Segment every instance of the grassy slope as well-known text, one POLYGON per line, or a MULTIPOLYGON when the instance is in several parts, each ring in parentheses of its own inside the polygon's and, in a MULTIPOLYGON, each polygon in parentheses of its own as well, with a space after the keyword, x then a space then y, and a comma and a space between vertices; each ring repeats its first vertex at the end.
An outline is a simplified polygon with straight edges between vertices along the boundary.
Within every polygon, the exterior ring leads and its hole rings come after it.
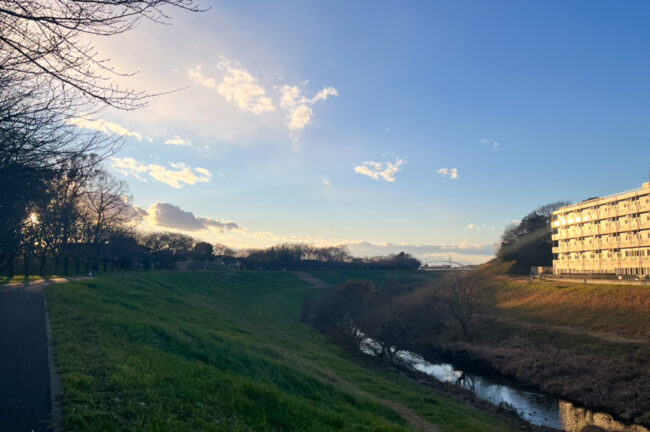
POLYGON ((245 272, 228 276, 216 273, 159 273, 122 275, 52 287, 48 293, 58 364, 64 390, 65 427, 75 431, 106 431, 319 430, 356 430, 360 431, 409 430, 409 425, 399 413, 386 407, 403 405, 445 431, 504 431, 509 429, 497 420, 424 389, 401 377, 360 365, 317 333, 299 322, 301 300, 314 289, 287 273, 245 272))
POLYGON ((498 308, 500 316, 516 321, 554 325, 589 331, 610 333, 635 338, 650 338, 650 286, 590 284, 555 281, 551 279, 531 281, 525 278, 514 278, 503 274, 507 269, 507 263, 499 265, 493 264, 484 266, 481 270, 494 288, 493 294, 494 305, 498 308))

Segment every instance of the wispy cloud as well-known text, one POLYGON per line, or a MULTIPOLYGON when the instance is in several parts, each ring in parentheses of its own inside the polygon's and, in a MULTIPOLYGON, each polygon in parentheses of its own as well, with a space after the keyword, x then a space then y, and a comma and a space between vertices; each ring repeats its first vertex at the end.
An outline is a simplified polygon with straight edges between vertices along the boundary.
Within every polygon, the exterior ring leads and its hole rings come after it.
POLYGON ((478 141, 482 144, 491 146, 493 149, 497 149, 499 145, 499 142, 494 139, 490 138, 485 138, 478 141))
POLYGON ((338 91, 333 87, 326 87, 319 92, 312 98, 308 98, 304 96, 301 88, 296 85, 292 86, 284 85, 279 88, 281 98, 280 105, 287 113, 287 126, 292 131, 303 129, 309 124, 313 116, 313 111, 311 107, 318 101, 327 99, 331 96, 338 96, 338 91))
POLYGON ((207 87, 216 88, 218 83, 212 78, 207 77, 203 74, 201 65, 198 65, 192 68, 188 68, 187 73, 189 77, 197 83, 207 87))
POLYGON ((332 185, 330 180, 326 177, 322 177, 321 180, 322 185, 327 186, 325 187, 330 187, 332 185))
POLYGON ((182 138, 177 135, 176 135, 172 138, 168 139, 163 143, 168 145, 183 146, 190 146, 191 144, 189 141, 182 138))
POLYGON ((388 182, 395 182, 395 176, 400 170, 400 166, 407 162, 406 161, 397 157, 394 162, 385 162, 365 161, 360 165, 356 166, 354 169, 355 172, 372 178, 376 180, 382 179, 388 182))
POLYGON ((193 185, 197 183, 205 183, 209 182, 212 176, 211 172, 204 168, 198 167, 194 169, 181 163, 170 163, 171 169, 160 165, 142 163, 132 158, 127 157, 123 158, 113 157, 111 160, 111 166, 120 173, 126 176, 132 175, 140 181, 147 181, 143 176, 147 175, 155 180, 168 185, 174 188, 179 189, 186 185, 193 185))
POLYGON ((490 226, 486 224, 478 225, 473 223, 469 223, 464 229, 464 231, 474 231, 478 232, 483 231, 495 231, 497 227, 493 226, 490 226))
MULTIPOLYGON (((128 129, 119 124, 99 119, 92 119, 88 117, 83 116, 72 118, 67 120, 66 123, 80 128, 98 131, 107 135, 114 135, 132 137, 140 141, 144 138, 142 134, 128 129)), ((151 142, 151 138, 146 138, 151 142)))
POLYGON ((437 171, 437 173, 444 177, 448 177, 451 179, 458 179, 458 172, 457 168, 442 168, 437 171))

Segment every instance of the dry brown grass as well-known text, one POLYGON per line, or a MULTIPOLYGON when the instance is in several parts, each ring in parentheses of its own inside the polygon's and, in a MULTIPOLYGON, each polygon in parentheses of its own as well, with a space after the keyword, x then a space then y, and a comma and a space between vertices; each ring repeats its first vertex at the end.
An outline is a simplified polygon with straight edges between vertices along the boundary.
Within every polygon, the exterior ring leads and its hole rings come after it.
POLYGON ((529 323, 539 323, 558 326, 563 326, 588 331, 606 332, 619 335, 650 339, 650 288, 631 285, 602 285, 544 280, 537 280, 532 282, 525 278, 515 278, 505 274, 509 263, 491 263, 479 270, 491 286, 490 299, 497 315, 501 318, 529 323))

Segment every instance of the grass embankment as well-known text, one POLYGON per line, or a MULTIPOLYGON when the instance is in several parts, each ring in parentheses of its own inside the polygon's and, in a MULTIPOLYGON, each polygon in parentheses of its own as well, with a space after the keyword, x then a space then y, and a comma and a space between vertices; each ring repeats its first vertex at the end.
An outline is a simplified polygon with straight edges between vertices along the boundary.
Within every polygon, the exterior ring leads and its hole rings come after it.
POLYGON ((63 402, 65 428, 72 431, 175 431, 306 430, 405 431, 418 424, 425 430, 461 431, 506 431, 510 428, 498 420, 421 387, 402 377, 357 362, 318 333, 299 322, 302 299, 314 289, 287 273, 245 272, 229 275, 213 272, 191 273, 156 272, 122 275, 60 285, 49 289, 48 296, 58 366, 64 390, 63 402))
POLYGON ((498 370, 535 384, 546 390, 593 407, 606 409, 627 420, 633 420, 650 427, 650 287, 627 285, 609 285, 563 282, 550 279, 532 281, 495 274, 486 277, 491 289, 492 308, 488 313, 495 320, 489 328, 483 330, 482 340, 467 346, 473 354, 488 360, 498 370))
POLYGON ((504 318, 525 322, 561 326, 581 331, 601 332, 620 336, 621 342, 625 338, 650 340, 650 287, 618 285, 602 285, 560 282, 549 279, 531 282, 519 279, 494 280, 496 305, 504 318))

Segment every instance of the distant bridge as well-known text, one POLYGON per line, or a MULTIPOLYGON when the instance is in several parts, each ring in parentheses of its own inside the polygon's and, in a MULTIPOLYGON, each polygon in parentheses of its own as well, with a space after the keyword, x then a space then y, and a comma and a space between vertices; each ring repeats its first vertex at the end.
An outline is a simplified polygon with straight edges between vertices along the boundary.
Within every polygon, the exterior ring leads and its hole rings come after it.
POLYGON ((450 259, 446 260, 426 260, 423 265, 442 265, 447 264, 450 269, 457 269, 460 267, 466 267, 470 265, 471 264, 457 262, 450 259))

